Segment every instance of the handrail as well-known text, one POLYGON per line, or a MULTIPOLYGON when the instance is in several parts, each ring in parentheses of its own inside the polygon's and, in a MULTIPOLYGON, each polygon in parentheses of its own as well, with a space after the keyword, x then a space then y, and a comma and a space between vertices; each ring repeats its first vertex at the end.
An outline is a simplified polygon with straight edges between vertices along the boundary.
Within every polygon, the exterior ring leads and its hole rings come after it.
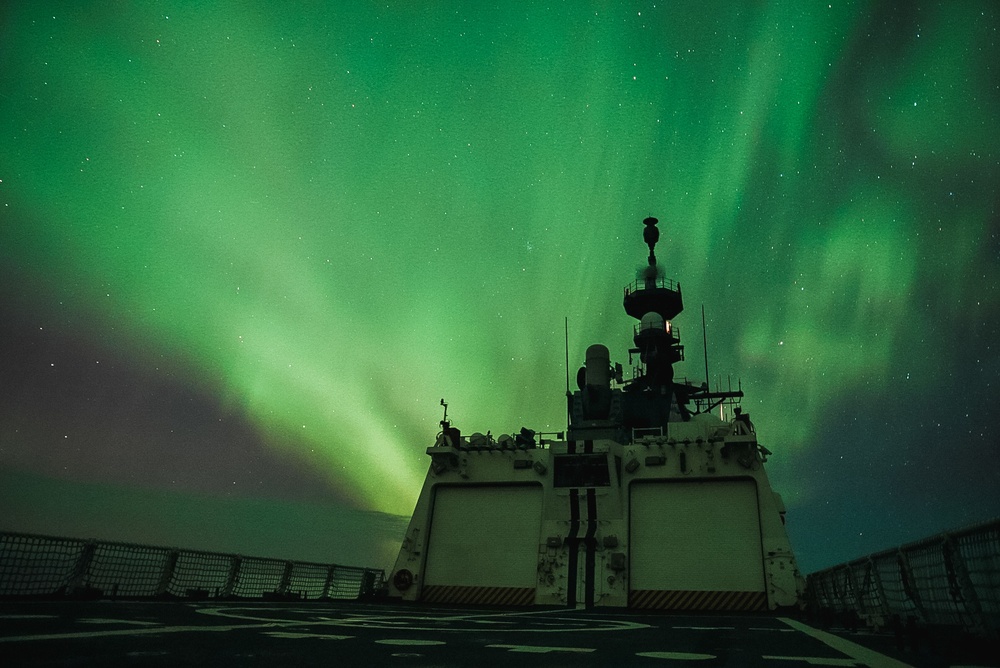
POLYGON ((356 599, 374 595, 384 590, 385 574, 381 569, 287 560, 117 542, 65 538, 23 533, 0 532, 0 598, 68 596, 94 598, 165 598, 222 599, 237 598, 356 599))
POLYGON ((883 551, 810 574, 807 578, 807 590, 813 608, 840 613, 853 613, 871 625, 878 627, 903 620, 912 620, 920 624, 956 627, 976 635, 995 637, 1000 633, 1000 518, 956 531, 939 534, 895 548, 883 551))
POLYGON ((649 279, 641 278, 632 282, 624 288, 624 294, 626 298, 632 293, 651 288, 660 288, 670 290, 674 292, 680 292, 680 284, 671 279, 661 278, 653 278, 649 279))

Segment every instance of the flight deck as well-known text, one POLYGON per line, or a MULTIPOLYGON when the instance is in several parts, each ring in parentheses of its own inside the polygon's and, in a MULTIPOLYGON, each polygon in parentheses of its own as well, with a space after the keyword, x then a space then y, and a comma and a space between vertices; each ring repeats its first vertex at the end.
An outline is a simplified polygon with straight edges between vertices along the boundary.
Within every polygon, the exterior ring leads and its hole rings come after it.
POLYGON ((641 613, 608 609, 572 610, 558 608, 498 609, 348 602, 282 603, 59 601, 0 602, 0 652, 7 665, 26 666, 331 666, 575 666, 782 666, 908 666, 1000 665, 969 645, 902 646, 892 633, 831 632, 792 617, 763 614, 742 615, 641 613))

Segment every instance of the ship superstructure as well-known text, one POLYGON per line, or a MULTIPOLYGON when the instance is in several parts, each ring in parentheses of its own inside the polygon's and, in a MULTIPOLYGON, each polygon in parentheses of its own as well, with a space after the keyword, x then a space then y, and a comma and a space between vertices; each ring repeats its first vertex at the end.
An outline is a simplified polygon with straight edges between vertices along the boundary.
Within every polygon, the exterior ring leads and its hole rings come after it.
POLYGON ((649 260, 637 279, 623 290, 625 312, 638 321, 633 328, 632 378, 624 379, 621 364, 612 365, 607 346, 591 345, 577 377, 578 390, 567 393, 569 423, 567 432, 548 439, 528 429, 495 438, 477 432, 466 437, 444 417, 435 444, 426 450, 432 461, 390 579, 390 594, 403 600, 460 604, 604 606, 652 609, 751 611, 798 605, 804 585, 785 531, 783 502, 770 485, 763 465, 770 453, 758 442, 750 416, 739 409, 742 391, 710 391, 708 386, 675 379, 673 365, 685 359, 679 333, 671 321, 684 309, 680 284, 665 278, 654 253, 659 234, 655 217, 643 220, 649 260))

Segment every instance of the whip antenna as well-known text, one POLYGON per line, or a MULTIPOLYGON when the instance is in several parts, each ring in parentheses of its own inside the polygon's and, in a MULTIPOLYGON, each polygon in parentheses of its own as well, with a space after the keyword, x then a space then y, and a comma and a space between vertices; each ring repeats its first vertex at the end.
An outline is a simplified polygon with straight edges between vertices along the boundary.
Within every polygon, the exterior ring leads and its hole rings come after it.
POLYGON ((709 382, 708 360, 707 347, 707 335, 706 331, 705 308, 702 304, 702 314, 703 336, 704 361, 705 369, 705 375, 706 383, 709 382))
POLYGON ((569 365, 568 342, 568 316, 564 317, 565 337, 565 378, 566 386, 567 408, 567 429, 569 424, 571 416, 571 407, 572 397, 570 389, 569 365))

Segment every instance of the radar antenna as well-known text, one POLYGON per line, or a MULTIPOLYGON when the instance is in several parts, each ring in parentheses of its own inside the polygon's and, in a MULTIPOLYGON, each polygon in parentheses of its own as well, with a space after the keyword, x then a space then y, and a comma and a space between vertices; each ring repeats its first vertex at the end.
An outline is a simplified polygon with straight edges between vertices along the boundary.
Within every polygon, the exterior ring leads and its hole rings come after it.
POLYGON ((649 249, 648 265, 655 266, 656 262, 654 248, 659 238, 659 231, 656 226, 658 222, 657 218, 653 217, 648 217, 643 220, 643 224, 646 226, 643 232, 643 238, 649 249))

